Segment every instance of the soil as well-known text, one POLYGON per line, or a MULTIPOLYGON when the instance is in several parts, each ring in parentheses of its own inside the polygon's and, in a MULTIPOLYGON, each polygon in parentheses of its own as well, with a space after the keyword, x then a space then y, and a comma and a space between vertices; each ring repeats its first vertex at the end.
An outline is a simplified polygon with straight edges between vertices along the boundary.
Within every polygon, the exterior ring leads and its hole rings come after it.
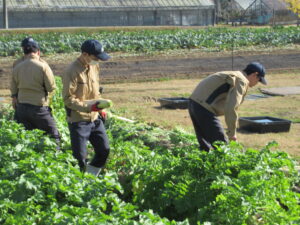
MULTIPOLYGON (((172 55, 170 56, 166 55, 125 57, 115 57, 110 61, 101 63, 101 79, 103 83, 142 81, 156 79, 179 78, 192 78, 204 76, 218 71, 233 70, 240 70, 244 68, 246 64, 252 61, 257 61, 262 63, 266 68, 267 72, 273 72, 277 70, 294 70, 300 68, 300 50, 291 50, 289 51, 277 51, 270 53, 264 52, 241 53, 235 54, 233 58, 229 53, 222 56, 218 56, 218 53, 213 53, 204 55, 200 53, 172 55)), ((9 83, 13 59, 9 60, 0 60, 0 77, 1 81, 0 85, 0 89, 6 89, 9 87, 9 83)), ((64 70, 71 60, 55 60, 50 57, 46 59, 55 75, 61 75, 64 70)))

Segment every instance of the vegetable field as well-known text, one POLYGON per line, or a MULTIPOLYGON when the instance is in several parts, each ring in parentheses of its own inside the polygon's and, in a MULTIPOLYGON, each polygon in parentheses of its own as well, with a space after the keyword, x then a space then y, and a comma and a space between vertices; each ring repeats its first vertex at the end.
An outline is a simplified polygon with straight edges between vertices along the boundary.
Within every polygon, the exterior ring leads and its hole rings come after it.
POLYGON ((56 53, 68 53, 76 51, 79 52, 82 41, 88 39, 96 39, 102 42, 108 52, 152 52, 176 49, 188 49, 199 48, 204 51, 220 51, 229 50, 233 47, 238 49, 247 47, 260 46, 261 48, 270 47, 277 47, 300 43, 300 27, 276 27, 274 28, 218 28, 196 29, 179 29, 153 30, 149 29, 145 30, 100 30, 95 32, 87 31, 59 32, 55 31, 18 33, 12 32, 6 32, 1 34, 0 39, 0 56, 12 56, 17 54, 21 54, 20 44, 20 40, 29 35, 39 42, 42 52, 47 54, 56 53))
MULTIPOLYGON (((58 89, 53 97, 51 105, 63 141, 62 152, 57 152, 55 142, 38 130, 28 131, 12 120, 13 111, 9 105, 0 105, 0 224, 49 225, 84 224, 88 225, 101 224, 151 225, 162 224, 171 225, 180 224, 191 225, 218 224, 239 225, 282 224, 286 225, 300 224, 300 177, 295 168, 297 162, 285 152, 276 150, 280 147, 274 141, 259 149, 246 148, 235 142, 220 146, 215 150, 208 153, 199 151, 196 136, 179 129, 168 130, 141 122, 127 123, 112 116, 119 112, 113 107, 106 125, 111 147, 111 152, 107 165, 98 178, 81 173, 71 151, 68 127, 61 95, 61 79, 57 77, 58 89)), ((195 50, 211 53, 248 49, 280 48, 300 46, 300 27, 250 28, 215 28, 199 29, 124 29, 75 30, 63 31, 55 30, 3 31, 0 36, 0 55, 4 60, 0 62, 0 79, 8 78, 11 70, 10 56, 21 55, 20 41, 27 36, 31 36, 39 42, 42 52, 47 56, 63 54, 60 62, 53 62, 55 74, 60 76, 67 62, 64 57, 69 53, 79 52, 81 44, 86 39, 97 39, 103 43, 108 53, 137 53, 154 55, 173 50, 195 50)), ((119 72, 124 77, 137 73, 137 68, 144 74, 143 78, 154 77, 154 72, 163 73, 163 69, 170 67, 167 72, 172 73, 190 74, 183 64, 191 67, 198 64, 202 67, 193 67, 192 73, 203 71, 206 64, 210 65, 209 72, 230 65, 230 60, 217 63, 213 60, 202 61, 196 58, 170 61, 161 59, 118 63, 109 61, 106 67, 117 67, 112 73, 119 72)), ((271 58, 271 63, 280 64, 271 58)))
MULTIPOLYGON (((299 175, 294 168, 296 162, 285 153, 271 150, 277 143, 270 143, 261 149, 246 149, 234 142, 227 146, 222 146, 209 153, 198 151, 196 137, 181 130, 167 130, 141 123, 127 123, 110 116, 106 125, 111 144, 111 155, 105 169, 98 178, 81 173, 71 153, 69 136, 60 91, 58 89, 51 103, 56 120, 63 139, 63 152, 56 152, 55 143, 39 131, 25 131, 22 126, 12 121, 12 110, 7 107, 1 107, 0 120, 0 224, 144 224, 228 224, 232 225, 249 224, 300 224, 300 194, 295 191, 295 186, 299 185, 299 175), (281 171, 283 167, 288 169, 288 173, 281 171)), ((57 82, 61 89, 60 77, 57 82)))

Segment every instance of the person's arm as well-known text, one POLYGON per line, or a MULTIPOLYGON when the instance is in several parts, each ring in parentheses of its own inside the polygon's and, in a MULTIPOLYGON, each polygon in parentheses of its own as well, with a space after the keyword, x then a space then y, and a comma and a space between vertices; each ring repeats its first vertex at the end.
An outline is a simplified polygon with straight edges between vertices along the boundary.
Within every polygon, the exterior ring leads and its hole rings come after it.
POLYGON ((72 76, 71 72, 69 70, 63 77, 63 89, 62 93, 64 102, 66 107, 70 109, 82 112, 91 112, 91 106, 86 103, 82 101, 77 97, 76 96, 76 91, 78 87, 78 82, 76 76, 72 76))
POLYGON ((225 116, 225 121, 228 129, 227 132, 228 138, 231 140, 237 140, 236 131, 238 119, 238 115, 237 110, 239 106, 242 102, 243 98, 247 91, 247 83, 246 85, 243 81, 237 80, 236 79, 236 83, 234 87, 230 89, 226 100, 224 112, 225 116))
POLYGON ((49 92, 49 93, 53 92, 56 88, 55 78, 51 69, 47 64, 44 68, 44 84, 45 92, 49 92))
POLYGON ((17 99, 18 91, 18 87, 16 72, 14 69, 12 74, 11 81, 10 89, 12 100, 12 105, 14 109, 16 109, 17 99))

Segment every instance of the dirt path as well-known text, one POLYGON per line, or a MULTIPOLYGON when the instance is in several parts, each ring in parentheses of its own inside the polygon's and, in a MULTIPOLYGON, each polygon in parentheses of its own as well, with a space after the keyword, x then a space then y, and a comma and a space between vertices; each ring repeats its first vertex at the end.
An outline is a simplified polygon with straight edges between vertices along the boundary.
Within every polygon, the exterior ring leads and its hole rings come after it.
MULTIPOLYGON (((151 79, 168 78, 188 78, 197 77, 219 71, 228 70, 232 70, 232 57, 230 56, 211 57, 194 54, 191 56, 183 56, 159 57, 161 56, 125 58, 114 59, 108 62, 104 62, 102 65, 102 82, 107 83, 125 81, 139 81, 151 79)), ((279 52, 255 54, 243 54, 235 55, 233 61, 233 69, 236 70, 243 69, 247 63, 254 61, 258 61, 264 64, 269 73, 275 70, 279 70, 300 69, 300 52, 285 53, 279 52)), ((9 86, 9 76, 11 69, 12 62, 6 61, 0 61, 0 89, 7 89, 9 86)), ((67 65, 61 61, 55 61, 50 59, 46 59, 56 75, 60 75, 67 65)))
MULTIPOLYGON (((212 57, 204 58, 200 57, 186 58, 154 59, 146 59, 129 61, 109 62, 104 64, 102 72, 103 77, 106 81, 113 79, 136 79, 141 80, 149 78, 176 77, 195 77, 199 75, 204 75, 219 71, 232 70, 232 57, 212 57)), ((300 53, 295 54, 261 55, 235 56, 233 62, 233 69, 236 70, 243 69, 248 62, 254 61, 258 61, 264 64, 267 70, 270 71, 281 69, 291 69, 300 68, 300 53)))

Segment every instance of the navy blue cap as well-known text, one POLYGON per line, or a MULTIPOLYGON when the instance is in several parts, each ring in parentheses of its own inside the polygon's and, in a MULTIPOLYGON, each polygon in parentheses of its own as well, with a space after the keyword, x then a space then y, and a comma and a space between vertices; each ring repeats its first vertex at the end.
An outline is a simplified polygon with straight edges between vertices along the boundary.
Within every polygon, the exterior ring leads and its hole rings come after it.
POLYGON ((264 84, 265 84, 266 86, 267 82, 265 78, 265 69, 263 65, 257 62, 250 62, 252 63, 248 64, 244 70, 247 74, 255 73, 256 72, 258 73, 259 81, 264 84))
POLYGON ((23 39, 21 43, 21 47, 25 48, 27 46, 33 47, 39 49, 39 46, 37 42, 31 37, 26 37, 28 38, 23 39))
POLYGON ((104 52, 104 49, 102 45, 96 40, 87 40, 82 44, 81 49, 81 51, 84 52, 88 53, 88 54, 96 56, 99 59, 103 61, 105 61, 111 58, 108 54, 104 52))

